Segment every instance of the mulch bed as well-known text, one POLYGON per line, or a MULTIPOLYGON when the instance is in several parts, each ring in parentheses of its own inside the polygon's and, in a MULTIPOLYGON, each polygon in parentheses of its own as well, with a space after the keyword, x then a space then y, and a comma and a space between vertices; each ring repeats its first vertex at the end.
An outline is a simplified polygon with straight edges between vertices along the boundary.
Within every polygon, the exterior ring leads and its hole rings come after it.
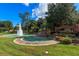
POLYGON ((77 45, 79 45, 79 40, 72 40, 72 44, 77 45))

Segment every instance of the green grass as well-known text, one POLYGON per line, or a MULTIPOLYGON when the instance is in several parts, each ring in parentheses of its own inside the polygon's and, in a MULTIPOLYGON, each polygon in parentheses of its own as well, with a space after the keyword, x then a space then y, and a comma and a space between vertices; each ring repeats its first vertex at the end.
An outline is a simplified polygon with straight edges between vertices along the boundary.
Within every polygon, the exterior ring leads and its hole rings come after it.
POLYGON ((45 52, 47 49, 49 51, 48 55, 51 56, 79 56, 79 48, 78 44, 77 46, 71 45, 66 45, 60 44, 45 46, 27 46, 23 45, 25 46, 22 45, 18 45, 13 42, 13 40, 16 38, 0 38, 0 55, 3 56, 45 56, 46 55, 45 52))
POLYGON ((9 34, 11 33, 8 32, 0 32, 0 35, 9 34))

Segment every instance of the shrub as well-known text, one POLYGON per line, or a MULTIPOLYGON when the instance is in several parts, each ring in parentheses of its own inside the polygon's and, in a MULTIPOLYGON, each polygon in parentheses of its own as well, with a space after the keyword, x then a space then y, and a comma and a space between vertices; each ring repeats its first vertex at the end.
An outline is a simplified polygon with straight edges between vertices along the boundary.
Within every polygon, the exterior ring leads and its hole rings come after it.
POLYGON ((8 30, 5 28, 0 28, 0 32, 3 32, 8 30))
POLYGON ((64 40, 60 41, 62 44, 71 44, 72 42, 72 38, 68 37, 64 37, 64 40))
POLYGON ((62 41, 61 42, 61 43, 66 44, 71 44, 73 42, 71 40, 67 39, 62 41))

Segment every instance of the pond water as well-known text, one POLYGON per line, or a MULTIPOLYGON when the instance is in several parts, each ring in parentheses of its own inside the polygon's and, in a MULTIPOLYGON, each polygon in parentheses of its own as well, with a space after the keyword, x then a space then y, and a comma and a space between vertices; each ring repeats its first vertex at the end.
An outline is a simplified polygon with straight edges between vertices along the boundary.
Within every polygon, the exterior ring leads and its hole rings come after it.
POLYGON ((42 37, 32 36, 31 36, 24 37, 24 40, 29 41, 44 41, 51 40, 53 38, 51 37, 42 37))

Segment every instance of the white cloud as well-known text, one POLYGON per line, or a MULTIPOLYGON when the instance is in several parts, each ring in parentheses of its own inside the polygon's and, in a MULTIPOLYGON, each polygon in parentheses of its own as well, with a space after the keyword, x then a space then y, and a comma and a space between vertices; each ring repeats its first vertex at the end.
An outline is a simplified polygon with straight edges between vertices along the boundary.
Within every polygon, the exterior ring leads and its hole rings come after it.
POLYGON ((45 18, 45 16, 48 16, 44 13, 48 12, 48 3, 40 3, 38 7, 38 8, 33 9, 32 12, 32 17, 36 17, 36 21, 38 18, 45 18))
POLYGON ((24 3, 24 5, 29 6, 29 3, 24 3))
POLYGON ((46 3, 41 3, 40 2, 39 7, 43 14, 44 13, 48 11, 48 4, 46 3))

